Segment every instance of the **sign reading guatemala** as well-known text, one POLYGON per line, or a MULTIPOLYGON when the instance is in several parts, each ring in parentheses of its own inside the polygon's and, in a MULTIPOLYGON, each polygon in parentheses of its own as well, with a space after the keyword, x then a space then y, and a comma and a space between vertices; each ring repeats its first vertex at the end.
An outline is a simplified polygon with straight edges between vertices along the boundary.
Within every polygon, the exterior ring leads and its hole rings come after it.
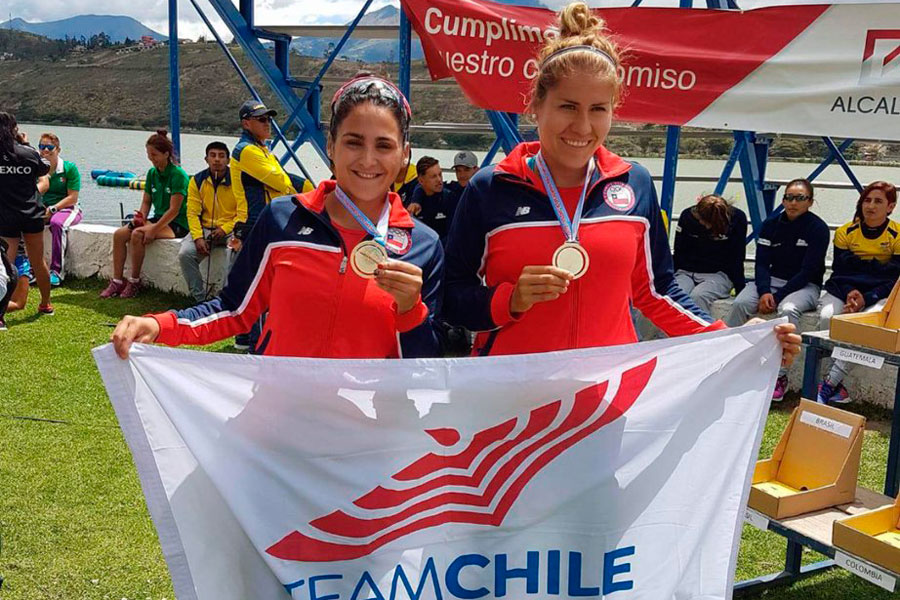
POLYGON ((332 360, 225 355, 136 345, 127 361, 118 360, 110 345, 95 349, 96 359, 136 464, 179 600, 270 598, 305 600, 444 600, 490 598, 730 598, 746 497, 781 353, 770 323, 690 337, 623 346, 532 355, 464 359, 332 360))

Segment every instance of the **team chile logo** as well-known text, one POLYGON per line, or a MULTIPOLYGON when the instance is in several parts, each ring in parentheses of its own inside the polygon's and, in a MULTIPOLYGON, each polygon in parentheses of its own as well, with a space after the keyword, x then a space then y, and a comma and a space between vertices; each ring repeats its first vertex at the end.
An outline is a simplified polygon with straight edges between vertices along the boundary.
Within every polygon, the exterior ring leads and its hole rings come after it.
POLYGON ((633 189, 629 184, 621 182, 611 182, 606 185, 603 190, 603 196, 607 204, 612 208, 621 212, 626 212, 635 206, 635 194, 633 189))
MULTIPOLYGON (((473 434, 463 449, 451 454, 429 452, 392 475, 393 482, 388 486, 378 486, 353 501, 355 516, 340 509, 310 521, 306 533, 293 531, 267 549, 267 553, 279 559, 308 562, 329 562, 360 558, 393 541, 415 532, 453 523, 499 527, 519 496, 535 475, 568 449, 592 435, 627 412, 646 387, 658 361, 654 358, 623 372, 615 396, 605 404, 604 399, 609 387, 608 380, 577 391, 568 413, 558 420, 563 403, 558 399, 530 411, 524 426, 517 431, 518 416, 473 434)), ((459 431, 450 428, 424 430, 439 446, 450 447, 457 445, 461 438, 459 431)))
POLYGON ((410 234, 407 230, 393 227, 388 229, 385 245, 388 251, 395 255, 401 256, 406 254, 411 248, 411 238, 410 234))

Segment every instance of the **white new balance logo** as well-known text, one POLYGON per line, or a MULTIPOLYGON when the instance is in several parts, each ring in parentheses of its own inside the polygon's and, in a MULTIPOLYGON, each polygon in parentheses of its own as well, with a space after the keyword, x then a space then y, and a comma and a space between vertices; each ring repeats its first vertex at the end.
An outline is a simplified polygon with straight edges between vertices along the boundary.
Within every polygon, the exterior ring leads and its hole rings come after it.
POLYGON ((299 230, 299 235, 303 235, 303 236, 311 234, 313 232, 313 228, 306 226, 299 230))
POLYGON ((515 216, 517 217, 526 215, 530 213, 530 206, 519 206, 516 210, 515 216))

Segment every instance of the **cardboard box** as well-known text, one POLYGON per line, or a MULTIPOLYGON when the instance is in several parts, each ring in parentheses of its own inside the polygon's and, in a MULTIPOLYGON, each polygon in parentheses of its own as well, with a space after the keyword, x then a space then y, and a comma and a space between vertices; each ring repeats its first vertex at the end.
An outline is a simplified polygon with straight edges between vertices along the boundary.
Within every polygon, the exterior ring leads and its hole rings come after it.
POLYGON ((866 418, 852 413, 803 399, 794 411, 771 459, 757 461, 747 506, 773 518, 780 519, 810 512, 854 501, 866 418))
POLYGON ((833 525, 833 546, 896 573, 900 573, 900 497, 893 505, 859 514, 851 517, 835 521, 833 525))
POLYGON ((900 305, 894 310, 896 298, 900 289, 900 280, 898 280, 881 311, 866 313, 856 313, 836 315, 831 319, 830 328, 830 335, 831 339, 893 353, 900 353, 900 305))

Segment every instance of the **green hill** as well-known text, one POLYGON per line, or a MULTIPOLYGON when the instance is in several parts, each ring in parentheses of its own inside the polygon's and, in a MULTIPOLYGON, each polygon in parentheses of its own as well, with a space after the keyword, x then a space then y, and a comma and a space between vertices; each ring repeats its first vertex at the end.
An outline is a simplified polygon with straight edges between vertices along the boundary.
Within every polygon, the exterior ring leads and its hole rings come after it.
MULTIPOLYGON (((168 124, 168 48, 164 46, 142 51, 121 44, 95 48, 73 48, 72 44, 16 31, 0 30, 0 110, 12 111, 23 122, 152 130, 168 124)), ((238 132, 237 108, 250 95, 216 43, 197 42, 180 45, 182 129, 188 131, 233 134, 238 132)), ((458 123, 488 123, 483 111, 471 105, 452 82, 414 85, 410 96, 414 114, 413 123, 419 125, 431 122, 458 123)), ((649 137, 615 135, 606 144, 614 151, 627 156, 662 156, 665 146, 664 127, 652 125, 637 125, 633 128, 658 130, 660 135, 649 137)), ((421 132, 412 134, 413 147, 488 149, 493 142, 494 135, 421 132)), ((777 138, 772 146, 771 156, 794 160, 820 160, 825 154, 825 145, 817 139, 777 138)), ((687 157, 716 158, 727 156, 733 143, 729 138, 683 138, 680 153, 687 157)), ((365 63, 340 59, 331 66, 328 76, 343 81, 363 69, 396 79, 398 66, 393 63, 365 63)), ((864 158, 879 161, 900 161, 900 144, 854 144, 846 154, 851 159, 864 158)), ((231 49, 266 103, 283 111, 236 44, 231 49)), ((308 78, 315 76, 325 59, 291 54, 291 75, 308 78)), ((330 100, 338 84, 327 83, 322 93, 321 115, 327 119, 330 100)), ((423 60, 412 63, 412 80, 430 80, 423 60)))
MULTIPOLYGON (((65 52, 56 41, 16 31, 0 31, 0 55, 16 48, 14 58, 0 61, 0 110, 12 111, 20 121, 123 128, 153 129, 168 124, 168 47, 139 51, 118 46, 80 52, 65 52)), ((180 45, 182 128, 187 131, 233 133, 237 130, 237 109, 250 95, 217 44, 199 42, 180 45)), ((469 104, 455 85, 413 87, 414 123, 421 124, 430 121, 487 123, 483 112, 469 104)), ((463 136, 451 134, 421 134, 413 141, 419 145, 466 144, 470 147, 488 147, 492 139, 487 136, 463 136)), ((349 78, 362 68, 395 78, 397 65, 385 63, 367 64, 350 61, 337 61, 328 73, 330 77, 349 78)), ((229 47, 267 104, 283 110, 236 45, 229 47)), ((296 55, 291 56, 291 72, 295 77, 314 76, 324 60, 296 55)), ((323 91, 322 115, 327 116, 329 101, 338 84, 326 84, 323 91)), ((413 79, 427 79, 423 60, 413 64, 413 79)))

